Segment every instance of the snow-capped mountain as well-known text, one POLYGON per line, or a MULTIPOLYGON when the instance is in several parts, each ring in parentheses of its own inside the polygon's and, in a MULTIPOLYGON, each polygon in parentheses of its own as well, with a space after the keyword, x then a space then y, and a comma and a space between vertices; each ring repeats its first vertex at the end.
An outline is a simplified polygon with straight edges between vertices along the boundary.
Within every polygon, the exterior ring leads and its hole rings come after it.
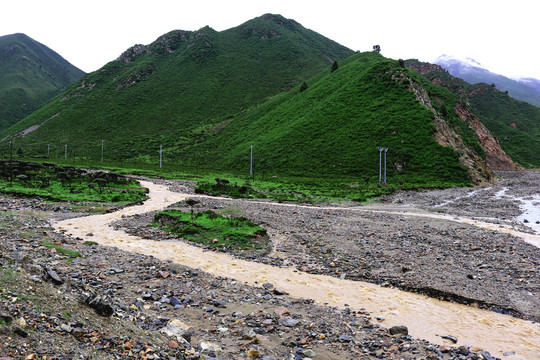
POLYGON ((479 83, 495 84, 498 89, 502 91, 508 91, 509 95, 519 100, 525 101, 535 106, 540 107, 540 80, 532 78, 524 78, 514 79, 498 74, 492 72, 477 61, 471 58, 466 58, 462 59, 449 55, 442 55, 433 62, 446 70, 453 76, 460 78, 472 84, 479 83))

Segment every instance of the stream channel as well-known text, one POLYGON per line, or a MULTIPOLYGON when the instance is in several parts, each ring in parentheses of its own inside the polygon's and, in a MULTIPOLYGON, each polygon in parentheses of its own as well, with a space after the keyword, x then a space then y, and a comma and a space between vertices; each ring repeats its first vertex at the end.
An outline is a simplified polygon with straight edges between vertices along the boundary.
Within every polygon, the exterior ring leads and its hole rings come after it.
MULTIPOLYGON (((502 358, 504 353, 513 355, 503 357, 509 359, 538 359, 540 352, 540 324, 485 310, 443 301, 417 294, 406 292, 369 283, 301 272, 291 267, 278 267, 239 259, 224 253, 210 251, 178 241, 157 241, 140 238, 112 228, 108 224, 120 218, 162 209, 177 202, 197 196, 172 192, 165 186, 142 180, 141 185, 149 189, 149 199, 142 205, 128 207, 112 213, 68 219, 53 224, 56 231, 61 231, 78 239, 97 241, 100 245, 111 246, 135 253, 142 253, 194 268, 198 268, 213 275, 228 277, 256 287, 268 281, 295 298, 309 298, 321 304, 343 308, 346 303, 352 310, 365 309, 374 317, 385 317, 384 326, 406 325, 413 337, 439 344, 446 344, 440 335, 452 335, 458 338, 456 346, 465 345, 489 351, 493 355, 502 358)), ((437 217, 449 221, 463 222, 498 231, 511 233, 540 248, 540 235, 520 233, 507 227, 449 215, 402 212, 394 212, 401 215, 437 217)), ((373 211, 359 208, 358 211, 373 211)), ((288 206, 285 204, 276 204, 276 206, 288 206)))

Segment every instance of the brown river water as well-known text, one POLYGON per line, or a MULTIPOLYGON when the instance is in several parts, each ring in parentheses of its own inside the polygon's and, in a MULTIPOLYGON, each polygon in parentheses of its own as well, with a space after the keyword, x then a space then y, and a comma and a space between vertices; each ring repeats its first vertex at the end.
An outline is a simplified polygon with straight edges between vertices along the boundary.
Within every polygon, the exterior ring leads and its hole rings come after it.
MULTIPOLYGON (((439 344, 446 344, 439 335, 454 335, 459 340, 456 346, 465 345, 489 351, 493 356, 502 357, 504 352, 516 352, 505 359, 540 359, 540 324, 515 318, 510 316, 431 298, 369 283, 340 279, 328 276, 304 273, 293 268, 284 268, 238 259, 224 253, 207 251, 180 241, 155 241, 132 236, 108 226, 111 222, 127 216, 159 210, 194 195, 183 194, 170 191, 164 186, 142 180, 141 184, 149 189, 149 199, 143 205, 128 207, 112 213, 70 219, 57 222, 53 225, 56 230, 84 240, 96 241, 102 245, 112 246, 135 253, 142 253, 208 272, 214 275, 232 278, 256 287, 268 281, 281 290, 288 292, 291 297, 312 299, 318 303, 343 308, 346 303, 352 310, 365 309, 374 317, 385 316, 383 326, 405 325, 413 337, 439 344)), ((464 222, 497 231, 510 232, 540 248, 540 236, 520 233, 506 227, 453 216, 407 212, 394 212, 401 215, 437 217, 449 221, 464 222)))

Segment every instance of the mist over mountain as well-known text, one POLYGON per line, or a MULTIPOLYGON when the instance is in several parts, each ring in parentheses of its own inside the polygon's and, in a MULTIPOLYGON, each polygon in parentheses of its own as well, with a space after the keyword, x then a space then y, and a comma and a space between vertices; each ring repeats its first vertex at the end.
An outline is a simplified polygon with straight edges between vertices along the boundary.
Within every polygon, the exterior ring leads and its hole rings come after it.
POLYGON ((0 130, 7 128, 23 118, 51 99, 83 75, 83 71, 77 68, 48 47, 34 40, 25 34, 18 33, 0 37, 0 130))
POLYGON ((507 91, 513 97, 520 100, 525 101, 535 106, 540 107, 540 80, 532 78, 520 78, 514 79, 498 74, 492 72, 484 67, 480 63, 473 59, 469 58, 461 59, 448 55, 442 55, 433 62, 442 67, 454 76, 462 79, 472 84, 482 83, 493 84, 501 91, 507 91))

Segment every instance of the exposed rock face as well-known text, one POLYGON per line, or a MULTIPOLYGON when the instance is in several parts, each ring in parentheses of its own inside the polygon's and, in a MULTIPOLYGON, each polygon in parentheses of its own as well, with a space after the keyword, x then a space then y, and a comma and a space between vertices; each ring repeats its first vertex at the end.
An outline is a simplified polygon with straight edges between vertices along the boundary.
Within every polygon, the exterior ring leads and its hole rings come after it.
POLYGON ((492 182, 494 179, 494 173, 487 163, 469 146, 464 143, 460 135, 455 132, 446 122, 442 116, 438 113, 432 105, 429 96, 424 88, 411 81, 409 88, 416 96, 418 101, 432 112, 434 116, 433 122, 436 127, 436 131, 434 135, 435 139, 442 145, 451 147, 460 154, 459 161, 461 165, 467 169, 472 182, 476 185, 485 182, 492 182))
POLYGON ((128 63, 132 61, 139 55, 144 53, 148 53, 148 51, 147 47, 141 44, 138 44, 133 46, 128 49, 123 53, 120 56, 117 60, 122 61, 126 63, 128 63))
POLYGON ((482 147, 486 153, 486 161, 493 170, 520 170, 522 167, 514 163, 508 154, 507 155, 500 146, 498 140, 494 138, 486 127, 468 110, 461 104, 457 103, 455 106, 455 110, 461 119, 472 127, 475 131, 482 147))

